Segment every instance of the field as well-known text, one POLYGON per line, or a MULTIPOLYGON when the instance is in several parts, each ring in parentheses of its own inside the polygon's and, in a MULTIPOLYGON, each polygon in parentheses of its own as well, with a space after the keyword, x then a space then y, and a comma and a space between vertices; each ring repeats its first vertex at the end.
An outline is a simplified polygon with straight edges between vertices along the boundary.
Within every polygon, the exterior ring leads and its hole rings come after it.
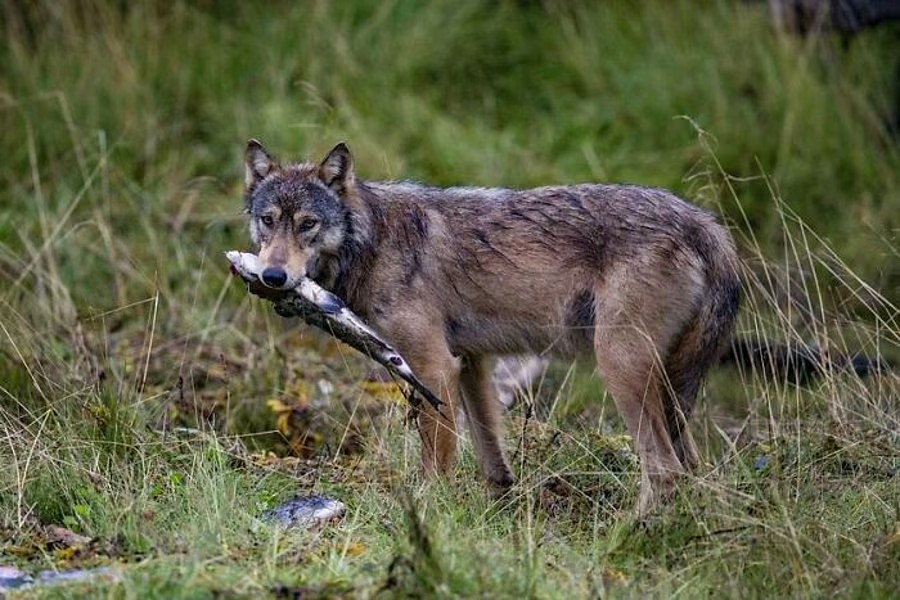
POLYGON ((738 331, 791 344, 807 343, 900 365, 900 133, 890 129, 898 107, 897 28, 884 27, 854 37, 789 35, 774 30, 765 3, 664 1, 592 3, 579 1, 405 2, 54 2, 5 2, 0 9, 0 468, 0 564, 29 572, 108 566, 107 575, 76 584, 23 588, 21 597, 612 597, 892 597, 900 587, 900 378, 895 370, 864 379, 832 369, 804 387, 723 368, 710 376, 693 426, 707 464, 683 483, 676 500, 643 523, 633 513, 639 474, 624 427, 590 365, 558 364, 509 411, 508 449, 520 482, 507 502, 490 501, 466 438, 451 482, 424 481, 418 471, 418 439, 396 386, 379 382, 374 363, 300 324, 284 321, 229 277, 222 252, 249 245, 241 197, 244 142, 255 136, 286 158, 318 158, 340 139, 349 142, 362 178, 414 179, 442 185, 526 186, 583 181, 620 181, 662 186, 723 215, 740 247, 746 296, 738 331), (285 531, 259 520, 261 512, 297 494, 322 493, 348 504, 345 518, 311 530, 285 531))

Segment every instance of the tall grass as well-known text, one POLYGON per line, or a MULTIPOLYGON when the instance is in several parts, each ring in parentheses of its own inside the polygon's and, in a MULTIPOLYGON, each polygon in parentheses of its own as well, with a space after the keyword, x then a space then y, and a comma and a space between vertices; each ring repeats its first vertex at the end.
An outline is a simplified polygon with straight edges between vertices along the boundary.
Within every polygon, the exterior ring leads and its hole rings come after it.
POLYGON ((865 381, 834 371, 807 389, 728 371, 713 374, 696 425, 708 464, 652 524, 637 525, 630 513, 638 475, 619 420, 590 369, 556 366, 509 418, 509 449, 521 483, 508 504, 488 501, 466 442, 459 472, 451 484, 421 482, 416 471, 418 443, 390 389, 359 386, 370 366, 341 347, 282 322, 227 278, 220 252, 247 244, 240 198, 242 142, 252 136, 295 156, 318 156, 339 139, 348 140, 365 178, 414 178, 435 183, 522 186, 586 180, 628 181, 666 186, 724 215, 742 248, 747 295, 740 332, 900 360, 898 226, 900 155, 884 125, 890 111, 891 31, 869 32, 845 46, 833 38, 791 38, 772 31, 763 5, 739 3, 450 2, 164 3, 95 2, 4 4, 0 62, 0 432, 0 562, 30 569, 122 562, 122 580, 81 588, 112 595, 409 594, 561 597, 607 595, 889 595, 899 584, 898 376, 889 373, 865 381), (283 533, 255 522, 260 511, 290 495, 313 490, 338 496, 351 507, 342 523, 311 532, 283 533), (50 539, 49 525, 62 525, 95 540, 77 552, 50 539))

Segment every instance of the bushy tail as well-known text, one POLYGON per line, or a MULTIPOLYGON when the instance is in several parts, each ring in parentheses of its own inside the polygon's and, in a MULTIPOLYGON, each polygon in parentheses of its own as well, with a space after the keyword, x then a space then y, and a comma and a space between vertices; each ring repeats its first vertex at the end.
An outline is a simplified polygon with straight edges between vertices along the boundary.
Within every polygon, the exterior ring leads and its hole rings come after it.
POLYGON ((758 373, 766 379, 804 386, 830 371, 851 371, 861 377, 889 371, 891 366, 882 359, 869 357, 860 353, 847 355, 826 351, 812 345, 792 343, 776 343, 761 339, 739 338, 735 337, 720 359, 718 364, 734 366, 751 373, 758 373))

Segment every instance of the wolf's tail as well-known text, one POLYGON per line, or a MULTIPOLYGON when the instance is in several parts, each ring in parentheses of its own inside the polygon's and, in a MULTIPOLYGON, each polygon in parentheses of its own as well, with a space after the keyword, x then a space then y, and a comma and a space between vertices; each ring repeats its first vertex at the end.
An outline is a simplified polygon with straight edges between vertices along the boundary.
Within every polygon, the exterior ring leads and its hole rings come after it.
POLYGON ((799 343, 776 343, 761 339, 752 339, 735 337, 719 359, 719 364, 734 366, 741 370, 753 373, 759 373, 763 378, 802 386, 810 383, 826 373, 836 371, 853 372, 860 377, 890 371, 890 364, 879 358, 873 358, 860 353, 847 355, 826 351, 816 346, 799 343))

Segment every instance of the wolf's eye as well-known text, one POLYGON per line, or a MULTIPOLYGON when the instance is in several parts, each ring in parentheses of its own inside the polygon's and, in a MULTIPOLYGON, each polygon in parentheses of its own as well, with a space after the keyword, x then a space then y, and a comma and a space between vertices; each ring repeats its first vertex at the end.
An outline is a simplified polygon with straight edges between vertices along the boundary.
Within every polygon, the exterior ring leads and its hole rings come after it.
POLYGON ((305 232, 309 231, 315 227, 319 222, 315 219, 311 218, 307 218, 300 222, 299 229, 301 232, 305 232))
POLYGON ((260 217, 261 224, 262 223, 265 227, 270 228, 274 225, 274 220, 272 216, 268 215, 264 215, 260 217))

